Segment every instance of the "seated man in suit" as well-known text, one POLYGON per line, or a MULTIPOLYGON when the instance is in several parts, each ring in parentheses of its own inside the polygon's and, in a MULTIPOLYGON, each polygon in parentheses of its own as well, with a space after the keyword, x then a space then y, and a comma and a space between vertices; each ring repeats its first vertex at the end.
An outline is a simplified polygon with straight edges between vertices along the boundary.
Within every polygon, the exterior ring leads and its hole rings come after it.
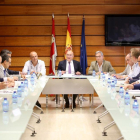
MULTIPOLYGON (((6 81, 11 82, 13 81, 14 83, 14 80, 8 77, 3 77, 5 78, 0 78, 0 82, 8 82, 6 81)), ((1 55, 0 58, 0 64, 1 66, 2 59, 1 55)))
MULTIPOLYGON (((16 75, 23 74, 21 72, 17 71, 10 70, 8 67, 7 71, 9 75, 16 75)), ((11 57, 12 53, 11 51, 5 49, 1 51, 0 54, 1 56, 5 54, 6 54, 11 57)))
POLYGON ((127 66, 124 71, 118 74, 114 74, 111 76, 116 76, 116 78, 120 78, 119 79, 127 77, 127 76, 133 72, 135 64, 134 66, 134 64, 131 58, 131 54, 129 54, 131 53, 127 54, 125 58, 127 65, 127 66))
POLYGON ((98 51, 95 53, 96 61, 92 61, 90 67, 88 71, 88 74, 91 75, 94 69, 96 73, 97 75, 100 74, 103 70, 104 73, 115 74, 116 73, 109 61, 104 60, 104 57, 102 52, 100 51, 98 51))
POLYGON ((44 61, 38 59, 38 57, 37 53, 33 51, 33 52, 30 53, 30 60, 27 61, 27 63, 26 61, 23 69, 23 73, 26 73, 27 75, 28 69, 32 75, 33 72, 35 72, 36 74, 41 73, 42 75, 46 75, 46 70, 44 61))
MULTIPOLYGON (((80 75, 81 73, 81 69, 80 62, 79 62, 75 60, 73 60, 74 56, 73 52, 71 51, 67 51, 66 56, 66 60, 60 61, 58 66, 58 70, 61 70, 63 75, 64 74, 66 74, 64 73, 69 74, 80 75)), ((68 95, 64 95, 64 96, 66 103, 65 108, 69 108, 69 102, 68 95)), ((75 100, 76 100, 77 95, 73 95, 73 107, 76 108, 75 100)))
POLYGON ((15 82, 14 83, 14 79, 18 79, 14 77, 10 77, 11 76, 7 73, 6 69, 8 69, 11 63, 11 58, 7 55, 3 55, 2 57, 2 61, 0 67, 0 78, 1 78, 7 79, 5 81, 8 81, 8 87, 14 86, 15 82), (7 80, 9 77, 10 80, 11 81, 7 80))
MULTIPOLYGON (((128 78, 125 82, 126 84, 130 83, 129 84, 133 83, 131 84, 138 84, 140 79, 140 73, 138 73, 138 75, 134 77, 130 78, 128 78)), ((138 58, 137 64, 138 62, 139 70, 140 68, 140 55, 138 58)))

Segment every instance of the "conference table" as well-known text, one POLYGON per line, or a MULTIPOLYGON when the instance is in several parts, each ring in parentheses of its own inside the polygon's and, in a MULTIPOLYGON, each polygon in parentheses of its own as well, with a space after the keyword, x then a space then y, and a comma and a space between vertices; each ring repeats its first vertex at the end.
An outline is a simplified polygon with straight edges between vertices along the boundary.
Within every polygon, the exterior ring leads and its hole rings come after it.
MULTIPOLYGON (((11 93, 7 93, 5 94, 4 90, 0 91, 0 98, 3 97, 7 97, 9 101, 10 105, 9 111, 8 114, 8 118, 7 116, 5 121, 4 119, 2 110, 2 106, 0 104, 0 139, 5 140, 12 139, 16 140, 20 139, 20 138, 25 131, 26 128, 29 122, 31 115, 32 115, 35 104, 39 97, 42 91, 45 94, 93 94, 95 90, 101 101, 119 129, 121 133, 125 140, 136 140, 140 139, 140 134, 139 136, 140 128, 140 116, 133 113, 127 116, 125 114, 125 109, 119 106, 116 96, 118 93, 112 97, 111 94, 108 94, 106 86, 103 86, 102 82, 97 78, 99 77, 85 76, 67 76, 63 77, 55 76, 44 76, 37 80, 36 79, 36 83, 34 87, 30 85, 29 86, 28 94, 25 96, 23 101, 21 107, 19 107, 21 114, 22 115, 17 116, 13 116, 12 99, 12 95, 11 93)), ((123 81, 118 81, 117 89, 117 91, 122 84, 123 86, 123 81)), ((10 89, 5 89, 11 91, 13 91, 12 92, 18 88, 17 87, 10 89)), ((133 101, 133 99, 131 99, 131 104, 133 101)))
POLYGON ((9 103, 9 112, 7 113, 3 113, 2 108, 2 99, 0 101, 0 140, 7 140, 11 139, 15 140, 19 140, 27 127, 32 114, 33 114, 33 109, 41 93, 41 92, 46 84, 48 80, 48 78, 44 77, 42 77, 38 80, 36 80, 36 84, 33 86, 29 83, 28 94, 26 95, 25 96, 20 107, 14 106, 12 103, 12 95, 13 91, 17 90, 17 87, 20 82, 17 82, 17 84, 14 88, 10 88, 2 90, 0 90, 0 98, 6 98, 8 99, 9 103), (18 109, 16 108, 20 109, 18 110, 21 114, 16 116, 14 115, 13 110, 18 109))
MULTIPOLYGON (((92 77, 88 78, 90 82, 94 88, 94 89, 98 95, 102 103, 106 109, 106 112, 108 112, 111 116, 113 120, 112 125, 115 124, 116 124, 122 135, 122 139, 123 138, 126 140, 136 140, 140 139, 140 134, 139 136, 140 128, 140 115, 135 113, 136 112, 132 111, 132 104, 134 100, 130 93, 131 99, 130 113, 128 116, 128 114, 126 115, 125 105, 120 107, 119 100, 118 96, 119 97, 117 92, 114 95, 114 97, 111 96, 111 94, 109 94, 107 90, 107 86, 103 86, 102 82, 97 79, 99 78, 90 78, 92 77)), ((122 81, 118 81, 116 88, 117 91, 120 89, 118 88, 124 84, 124 82, 122 81)), ((140 105, 140 100, 138 100, 138 101, 140 105)), ((108 113, 104 113, 106 114, 108 113)), ((140 94, 140 91, 139 92, 140 94)))

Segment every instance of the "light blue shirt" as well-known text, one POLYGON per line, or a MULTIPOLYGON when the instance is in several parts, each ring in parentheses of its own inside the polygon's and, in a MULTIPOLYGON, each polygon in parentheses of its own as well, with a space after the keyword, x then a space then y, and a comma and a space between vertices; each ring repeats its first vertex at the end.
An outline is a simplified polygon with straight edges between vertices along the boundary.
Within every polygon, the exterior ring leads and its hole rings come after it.
POLYGON ((133 77, 137 76, 140 72, 140 67, 138 63, 138 62, 133 65, 135 65, 134 68, 133 72, 128 75, 128 77, 132 78, 133 77))

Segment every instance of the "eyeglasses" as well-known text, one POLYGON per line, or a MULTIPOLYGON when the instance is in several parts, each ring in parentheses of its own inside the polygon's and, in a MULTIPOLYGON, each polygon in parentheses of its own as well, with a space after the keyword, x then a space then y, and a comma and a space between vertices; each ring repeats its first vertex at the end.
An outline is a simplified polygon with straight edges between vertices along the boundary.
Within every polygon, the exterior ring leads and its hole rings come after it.
POLYGON ((100 58, 102 56, 95 56, 96 58, 100 58))

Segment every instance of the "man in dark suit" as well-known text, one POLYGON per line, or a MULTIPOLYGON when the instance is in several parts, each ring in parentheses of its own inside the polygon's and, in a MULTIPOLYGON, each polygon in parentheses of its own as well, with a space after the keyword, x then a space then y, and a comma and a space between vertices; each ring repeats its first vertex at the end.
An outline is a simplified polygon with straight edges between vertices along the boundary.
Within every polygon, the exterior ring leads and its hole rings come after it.
MULTIPOLYGON (((79 62, 75 60, 73 60, 74 56, 73 52, 71 51, 67 51, 66 56, 66 60, 60 61, 58 66, 58 70, 61 70, 63 75, 64 74, 66 74, 64 73, 69 74, 80 75, 81 73, 81 69, 80 62, 79 62)), ((68 95, 64 95, 64 96, 66 103, 65 108, 69 108, 69 102, 68 95)), ((76 108, 75 100, 76 100, 77 95, 75 95, 77 94, 73 95, 73 107, 76 108)))
MULTIPOLYGON (((8 67, 7 71, 9 75, 17 75, 22 74, 18 71, 16 71, 10 70, 8 67)), ((1 56, 5 54, 6 54, 11 57, 12 52, 8 50, 5 49, 1 51, 0 54, 1 56)))

